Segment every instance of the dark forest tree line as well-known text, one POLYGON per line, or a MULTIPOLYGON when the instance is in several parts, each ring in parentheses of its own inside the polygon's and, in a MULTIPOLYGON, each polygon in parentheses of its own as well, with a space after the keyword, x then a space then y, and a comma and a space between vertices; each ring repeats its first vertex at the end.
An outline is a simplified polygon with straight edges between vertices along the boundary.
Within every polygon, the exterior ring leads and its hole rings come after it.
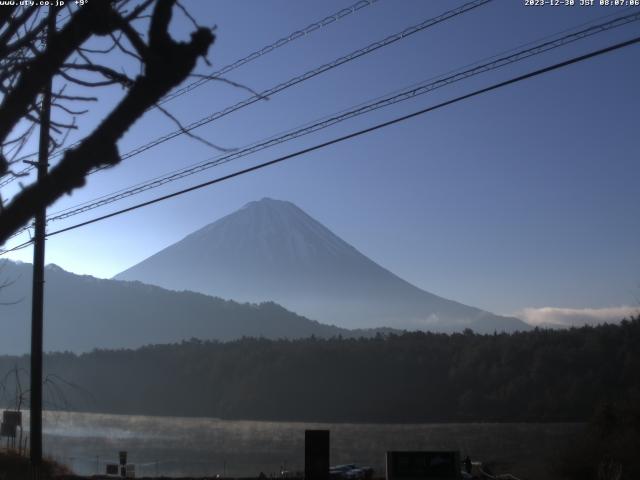
MULTIPOLYGON (((286 340, 244 339, 227 343, 194 340, 178 344, 149 346, 135 350, 97 350, 88 354, 54 353, 45 356, 46 373, 59 379, 49 407, 93 411, 134 414, 207 416, 236 419, 389 422, 492 421, 587 421, 599 406, 623 401, 640 403, 640 317, 619 324, 561 330, 541 330, 512 334, 477 335, 470 331, 452 335, 417 332, 363 339, 322 339, 286 340)), ((0 357, 0 372, 8 371, 16 365, 27 367, 28 357, 0 357)))

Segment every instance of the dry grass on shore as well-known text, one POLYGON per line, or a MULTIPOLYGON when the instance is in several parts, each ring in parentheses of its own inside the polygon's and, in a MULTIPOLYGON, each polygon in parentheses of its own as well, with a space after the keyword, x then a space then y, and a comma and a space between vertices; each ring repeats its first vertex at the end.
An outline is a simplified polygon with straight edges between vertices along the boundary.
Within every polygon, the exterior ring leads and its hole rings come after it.
MULTIPOLYGON (((5 480, 21 480, 28 479, 30 475, 30 467, 29 458, 19 453, 15 450, 9 449, 0 449, 0 479, 5 480)), ((60 464, 49 458, 43 459, 43 480, 66 477, 71 479, 71 471, 65 466, 60 464)))

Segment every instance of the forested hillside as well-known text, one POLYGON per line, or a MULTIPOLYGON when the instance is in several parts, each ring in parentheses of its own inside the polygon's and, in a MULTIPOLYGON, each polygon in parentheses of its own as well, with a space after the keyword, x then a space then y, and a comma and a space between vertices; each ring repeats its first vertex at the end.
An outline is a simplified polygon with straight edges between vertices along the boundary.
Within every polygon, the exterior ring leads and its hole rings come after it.
MULTIPOLYGON (((640 317, 619 324, 557 331, 543 330, 512 334, 477 335, 470 331, 460 334, 409 333, 365 339, 322 339, 286 340, 246 339, 225 343, 192 340, 178 344, 150 346, 135 350, 100 350, 85 354, 57 353, 46 356, 46 372, 58 375, 55 395, 50 392, 50 401, 59 405, 63 395, 69 403, 68 408, 103 412, 222 417, 238 419, 392 422, 455 421, 586 421, 597 407, 607 402, 640 400, 640 317)), ((27 367, 27 357, 0 357, 0 373, 17 364, 27 367)))
MULTIPOLYGON (((45 292, 45 351, 59 351, 88 352, 95 348, 136 348, 149 344, 178 342, 193 337, 226 341, 247 336, 261 336, 267 338, 302 338, 314 335, 321 337, 358 334, 330 325, 325 325, 298 315, 272 302, 257 304, 239 303, 188 291, 171 291, 138 282, 128 282, 95 278, 90 276, 73 274, 53 265, 48 265, 45 271, 47 288, 45 292)), ((0 284, 7 283, 0 291, 0 353, 21 354, 29 351, 30 333, 32 265, 23 263, 16 263, 0 259, 0 284)))

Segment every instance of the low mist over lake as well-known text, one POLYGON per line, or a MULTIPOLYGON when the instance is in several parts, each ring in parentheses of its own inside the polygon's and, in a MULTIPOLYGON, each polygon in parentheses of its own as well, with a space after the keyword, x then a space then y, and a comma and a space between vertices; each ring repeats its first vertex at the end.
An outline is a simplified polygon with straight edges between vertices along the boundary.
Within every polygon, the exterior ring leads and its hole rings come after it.
POLYGON ((291 422, 235 421, 202 418, 162 417, 94 414, 69 412, 45 412, 45 453, 68 465, 80 474, 94 474, 99 463, 103 470, 105 462, 117 463, 119 450, 127 450, 130 462, 136 464, 137 475, 208 475, 257 476, 261 471, 268 475, 279 472, 282 467, 291 472, 304 471, 304 430, 312 428, 331 429, 331 464, 356 463, 373 467, 377 476, 384 476, 384 455, 387 450, 459 450, 464 454, 520 470, 535 468, 541 458, 552 458, 555 452, 580 436, 584 428, 583 424, 569 423, 533 424, 529 423, 413 424, 338 424, 291 422))

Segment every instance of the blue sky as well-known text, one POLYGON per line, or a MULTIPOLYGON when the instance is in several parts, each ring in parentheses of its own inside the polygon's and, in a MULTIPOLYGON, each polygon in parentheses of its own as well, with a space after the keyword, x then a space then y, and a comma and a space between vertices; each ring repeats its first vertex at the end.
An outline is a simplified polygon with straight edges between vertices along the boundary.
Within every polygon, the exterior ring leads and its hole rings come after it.
MULTIPOLYGON (((436 294, 498 313, 512 314, 528 308, 598 309, 638 305, 640 300, 639 127, 640 46, 636 45, 535 79, 516 84, 391 127, 234 180, 52 238, 47 241, 47 261, 74 272, 108 278, 248 202, 265 196, 292 201, 375 261, 418 286, 436 294)), ((474 62, 607 15, 631 13, 619 7, 525 7, 521 1, 498 0, 402 40, 196 130, 199 135, 228 148, 242 146, 474 62)), ((460 1, 380 1, 229 73, 228 78, 260 91, 464 3, 460 1)), ((330 128, 98 210, 50 225, 53 230, 371 125, 533 69, 640 34, 640 21, 629 25, 330 128)), ((183 2, 202 24, 217 25, 217 39, 209 54, 213 67, 200 64, 198 71, 208 73, 352 3, 348 1, 191 1, 183 2)), ((210 148, 183 136, 127 160, 116 168, 92 176, 85 188, 58 202, 50 213, 216 155, 210 148)), ((186 124, 245 98, 248 93, 220 82, 210 83, 165 105, 186 124)), ((146 114, 120 143, 122 153, 176 128, 157 111, 146 114)), ((81 133, 87 133, 122 93, 118 88, 103 91, 100 103, 82 121, 81 133)), ((192 26, 176 14, 173 33, 184 37, 192 26)), ((31 249, 24 249, 8 257, 31 262, 31 249)))

